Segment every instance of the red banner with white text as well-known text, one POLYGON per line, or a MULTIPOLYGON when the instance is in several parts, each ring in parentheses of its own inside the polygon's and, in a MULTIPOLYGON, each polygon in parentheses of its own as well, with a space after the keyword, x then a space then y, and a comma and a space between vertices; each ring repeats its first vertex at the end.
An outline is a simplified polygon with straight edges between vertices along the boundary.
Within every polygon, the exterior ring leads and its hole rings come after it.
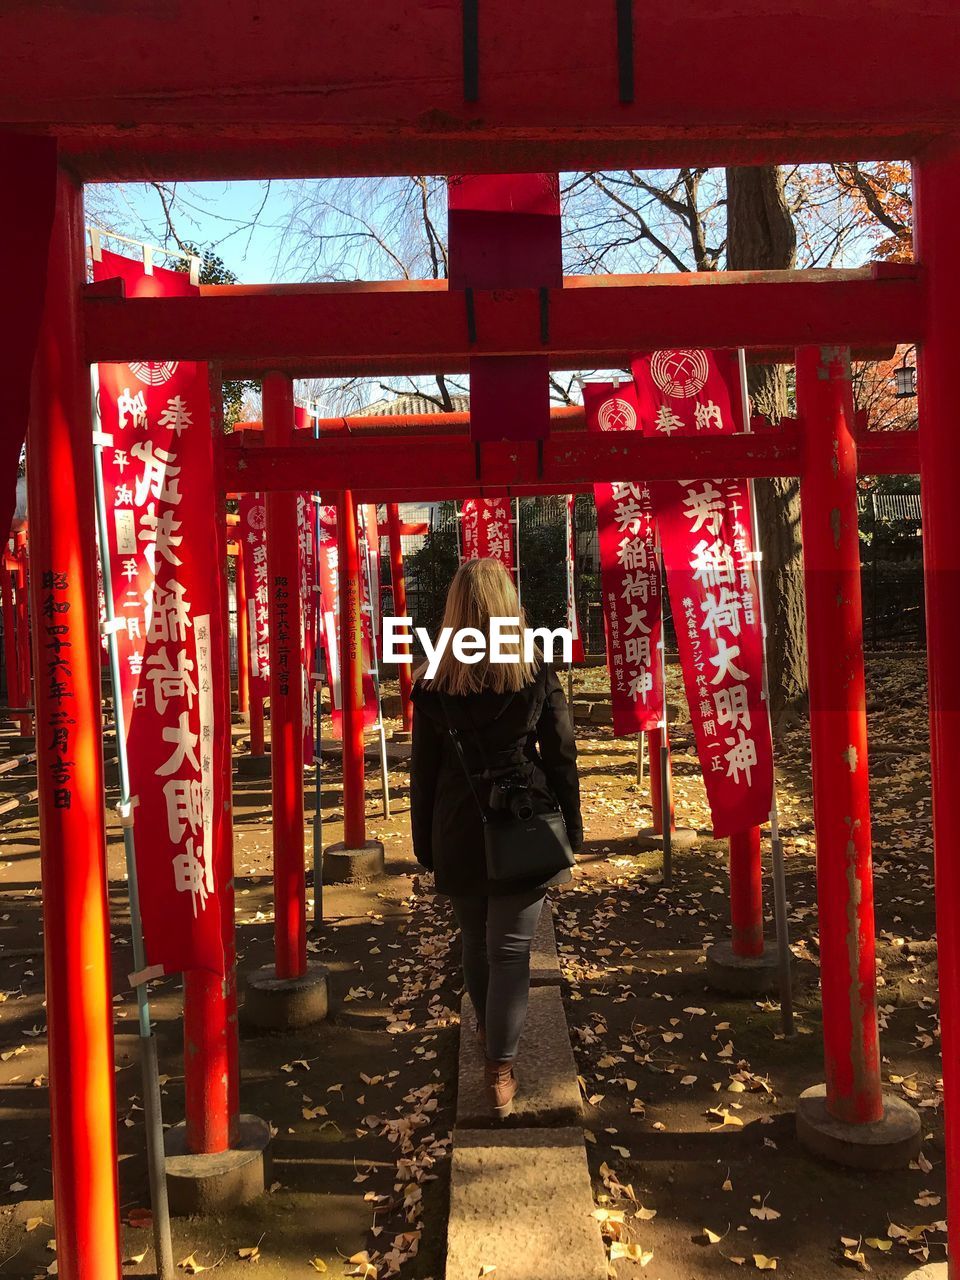
MULTIPOLYGON (((340 665, 340 649, 339 580, 336 505, 321 505, 319 509, 318 566, 320 593, 320 632, 326 656, 328 681, 331 693, 331 711, 333 735, 338 739, 342 738, 342 687, 340 665)), ((365 727, 377 722, 379 710, 372 673, 373 649, 364 575, 361 571, 361 649, 363 664, 362 683, 365 727)))
MULTIPOLYGON (((614 734, 624 737, 657 727, 663 717, 662 596, 651 489, 646 483, 595 484, 603 608, 614 734)), ((584 399, 588 430, 600 431, 636 430, 638 419, 632 386, 593 382, 584 384, 584 399)))
MULTIPOLYGON (((208 373, 206 365, 173 361, 99 365, 99 411, 101 430, 113 440, 102 452, 110 564, 132 796, 138 879, 147 961, 169 972, 194 968, 224 972, 220 892, 231 875, 231 851, 220 830, 230 803, 229 729, 215 721, 225 713, 225 671, 222 615, 225 566, 212 564, 211 551, 218 546, 208 373)), ((94 261, 94 279, 123 278, 127 298, 195 294, 187 275, 155 267, 147 275, 142 263, 105 251, 94 261)))
POLYGON ((584 660, 585 655, 577 608, 575 574, 576 551, 575 542, 574 507, 576 497, 567 494, 565 505, 566 527, 566 605, 567 625, 572 637, 572 661, 576 663, 584 660))
POLYGON ((243 493, 239 501, 239 534, 242 550, 247 599, 251 694, 263 701, 269 698, 270 690, 269 615, 268 606, 268 577, 266 543, 266 518, 265 499, 263 493, 243 493))
POLYGON ((461 561, 483 558, 498 559, 514 578, 514 543, 510 500, 506 498, 468 499, 463 502, 461 516, 461 561))
MULTIPOLYGON (((763 646, 749 488, 744 480, 660 482, 652 486, 684 681, 716 837, 730 836, 766 821, 773 795, 773 755, 768 712, 763 696, 763 646)), ((737 353, 671 349, 636 358, 632 365, 640 419, 644 432, 686 435, 741 431, 744 418, 737 353)))

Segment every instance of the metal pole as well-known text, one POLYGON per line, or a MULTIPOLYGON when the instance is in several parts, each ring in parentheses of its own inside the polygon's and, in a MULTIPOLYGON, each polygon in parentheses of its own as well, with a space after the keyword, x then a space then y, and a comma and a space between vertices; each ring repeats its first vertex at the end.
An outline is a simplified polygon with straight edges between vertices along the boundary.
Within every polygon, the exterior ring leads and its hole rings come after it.
POLYGON ((518 603, 522 608, 520 562, 520 501, 516 497, 513 501, 513 522, 515 526, 514 551, 514 571, 518 603))
MULTIPOLYGON (((61 170, 47 266, 44 315, 37 347, 27 445, 27 474, 33 557, 31 580, 38 679, 36 689, 38 803, 41 846, 46 1014, 48 1026, 51 1143, 58 1274, 65 1280, 120 1280, 112 988, 104 818, 103 749, 95 558, 93 450, 91 441, 89 372, 82 353, 80 302, 84 271, 82 190, 61 170), (56 611, 47 623, 44 610, 56 611)), ((31 185, 11 178, 21 200, 31 198, 31 185)))
MULTIPOLYGON (((108 638, 108 653, 113 691, 120 801, 117 807, 121 819, 127 875, 132 947, 135 974, 141 1066, 144 1098, 146 1144, 154 1242, 159 1280, 174 1280, 176 1273, 173 1257, 164 1155, 162 1110, 156 1041, 152 1031, 146 980, 141 976, 147 967, 141 919, 134 828, 135 811, 131 795, 119 655, 116 635, 117 625, 114 604, 101 456, 104 447, 112 444, 112 438, 101 434, 98 422, 94 442, 95 508, 102 569, 105 609, 105 632, 108 638)), ((93 403, 96 416, 96 366, 93 370, 93 403)))
POLYGON ((373 596, 374 589, 370 547, 365 520, 361 519, 358 525, 363 548, 363 569, 370 612, 371 645, 373 652, 372 674, 377 702, 378 716, 377 724, 380 752, 383 817, 390 816, 390 797, 386 740, 383 719, 383 710, 379 674, 378 657, 379 641, 376 617, 377 611, 373 596))
MULTIPOLYGON (((784 856, 779 830, 778 800, 775 776, 769 818, 771 833, 771 848, 776 942, 777 946, 782 1029, 786 1036, 794 1035, 794 1021, 792 987, 792 972, 784 856)), ((757 568, 756 577, 759 613, 764 651, 762 674, 762 693, 769 721, 770 715, 769 677, 767 653, 767 634, 763 582, 763 557, 753 479, 749 479, 748 486, 751 509, 752 536, 755 561, 757 568)), ((750 434, 751 427, 745 351, 740 349, 738 353, 745 433, 750 434)), ((771 720, 770 725, 771 741, 773 737, 771 720)))
POLYGON ((805 347, 797 351, 797 407, 803 425, 804 457, 801 478, 801 512, 808 641, 811 752, 817 856, 823 1022, 827 1109, 833 1120, 856 1125, 878 1121, 883 1115, 878 1030, 865 684, 856 490, 857 473, 853 397, 848 349, 805 347))
MULTIPOLYGON (((660 642, 662 694, 662 716, 659 741, 659 771, 663 865, 662 872, 664 885, 669 888, 672 884, 672 838, 674 823, 674 811, 668 725, 668 709, 666 679, 665 625, 662 617, 660 642)), ((661 600, 661 613, 665 578, 662 563, 662 557, 658 555, 658 564, 660 568, 661 600)), ((651 775, 653 768, 653 757, 651 752, 651 775)))

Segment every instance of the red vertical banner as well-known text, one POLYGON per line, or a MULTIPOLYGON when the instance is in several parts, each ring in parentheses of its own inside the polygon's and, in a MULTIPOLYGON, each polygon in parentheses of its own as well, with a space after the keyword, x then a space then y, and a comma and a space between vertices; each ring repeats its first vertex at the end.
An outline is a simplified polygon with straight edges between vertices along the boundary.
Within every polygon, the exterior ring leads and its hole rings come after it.
POLYGON ((514 578, 514 543, 510 500, 505 498, 469 499, 463 501, 461 515, 461 561, 483 558, 498 559, 514 578))
POLYGON ((303 703, 304 761, 307 765, 314 763, 314 740, 312 680, 314 633, 314 612, 315 606, 313 585, 315 578, 314 555, 313 499, 311 493, 297 495, 297 514, 300 580, 301 658, 303 673, 301 684, 303 703))
MULTIPOLYGON (((763 644, 748 484, 741 480, 658 482, 654 495, 683 676, 716 837, 730 836, 766 821, 773 792, 773 757, 768 712, 763 696, 763 644)), ((636 358, 632 363, 640 423, 647 434, 735 433, 744 422, 737 353, 671 349, 636 358)))
MULTIPOLYGON (((319 506, 319 532, 317 554, 317 567, 319 583, 320 634, 325 653, 329 687, 331 691, 331 713, 333 736, 339 740, 342 736, 342 689, 339 652, 339 604, 340 592, 336 505, 319 506)), ((365 592, 361 580, 361 618, 363 673, 362 679, 365 726, 376 723, 379 712, 372 672, 373 652, 369 610, 364 608, 365 592)))
POLYGON ((583 662, 585 655, 577 608, 575 571, 576 555, 574 514, 575 495, 566 495, 565 506, 566 587, 566 609, 567 625, 572 637, 572 662, 583 662))
MULTIPOLYGON (((220 895, 230 877, 229 851, 219 832, 231 799, 214 755, 215 691, 225 678, 219 582, 210 571, 210 561, 190 550, 218 545, 208 372, 205 365, 176 361, 99 365, 99 409, 101 429, 113 442, 102 450, 110 563, 132 794, 135 798, 136 853, 147 960, 168 972, 189 969, 224 972, 220 895)), ((94 264, 94 279, 123 278, 127 297, 182 296, 196 292, 186 275, 155 267, 148 275, 141 263, 105 251, 94 264)))
MULTIPOLYGON (((663 718, 662 597, 651 489, 646 483, 595 484, 603 606, 614 735, 628 736, 657 727, 663 718)), ((585 383, 584 399, 588 430, 603 431, 636 430, 639 421, 632 386, 615 387, 613 383, 585 383)))
POLYGON ((251 694, 261 701, 269 699, 270 669, 268 600, 268 575, 266 553, 266 513, 263 493, 243 493, 239 503, 239 534, 242 550, 247 599, 251 694))

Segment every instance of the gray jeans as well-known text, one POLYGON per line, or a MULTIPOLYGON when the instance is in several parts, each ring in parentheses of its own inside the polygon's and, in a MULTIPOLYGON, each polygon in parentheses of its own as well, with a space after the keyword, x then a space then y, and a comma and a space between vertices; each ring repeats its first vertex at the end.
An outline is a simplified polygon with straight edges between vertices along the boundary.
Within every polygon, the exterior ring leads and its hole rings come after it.
POLYGON ((518 894, 487 896, 451 896, 451 903, 462 934, 462 958, 465 986, 486 1034, 488 1059, 495 1061, 506 1061, 515 1058, 528 1007, 531 946, 546 892, 539 888, 518 894))

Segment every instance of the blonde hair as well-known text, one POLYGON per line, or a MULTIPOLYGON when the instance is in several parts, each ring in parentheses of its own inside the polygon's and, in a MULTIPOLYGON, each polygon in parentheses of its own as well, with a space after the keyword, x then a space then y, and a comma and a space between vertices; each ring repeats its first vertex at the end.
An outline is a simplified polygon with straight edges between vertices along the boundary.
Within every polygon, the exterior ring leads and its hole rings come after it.
POLYGON ((460 662, 448 645, 439 661, 436 673, 430 683, 431 687, 452 695, 466 695, 489 689, 497 693, 516 692, 532 682, 537 670, 537 661, 523 661, 522 643, 518 644, 518 660, 504 663, 489 662, 490 620, 494 617, 516 619, 521 633, 527 624, 513 580, 501 562, 490 557, 465 561, 457 571, 448 590, 442 626, 452 628, 453 632, 466 628, 475 628, 486 637, 487 649, 478 663, 470 664, 460 662))

